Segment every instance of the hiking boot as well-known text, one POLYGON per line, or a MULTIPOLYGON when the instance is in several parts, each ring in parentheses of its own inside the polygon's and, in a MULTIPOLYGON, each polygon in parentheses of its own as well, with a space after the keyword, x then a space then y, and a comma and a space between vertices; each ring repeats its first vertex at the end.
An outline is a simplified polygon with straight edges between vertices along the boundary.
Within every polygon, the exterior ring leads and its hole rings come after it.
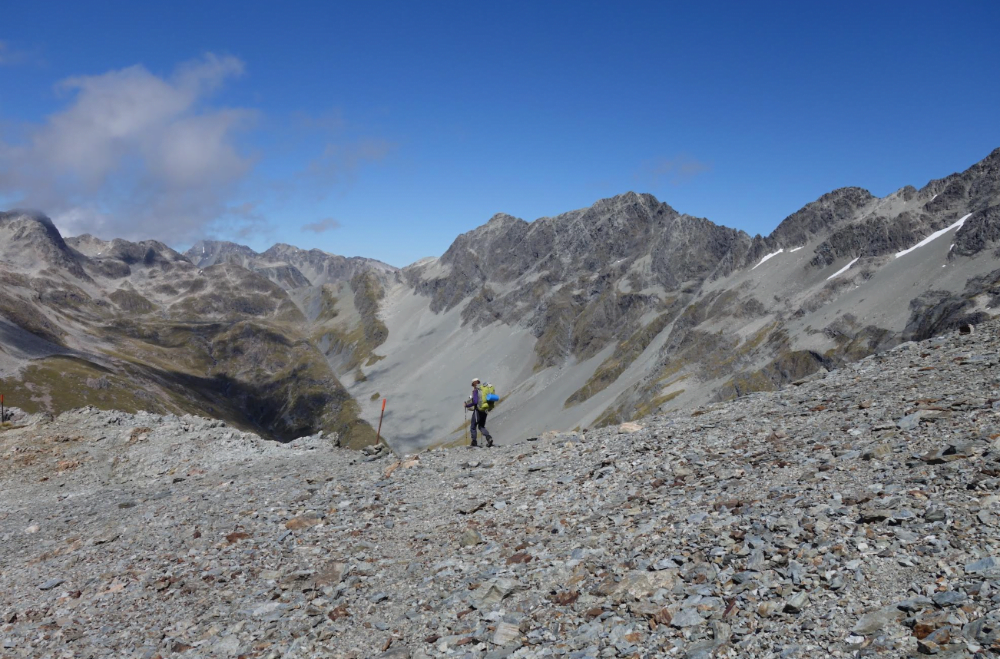
POLYGON ((478 444, 477 442, 473 442, 468 446, 471 448, 478 448, 478 444))
POLYGON ((488 437, 486 441, 486 445, 488 448, 492 448, 494 444, 493 441, 492 437, 488 437))

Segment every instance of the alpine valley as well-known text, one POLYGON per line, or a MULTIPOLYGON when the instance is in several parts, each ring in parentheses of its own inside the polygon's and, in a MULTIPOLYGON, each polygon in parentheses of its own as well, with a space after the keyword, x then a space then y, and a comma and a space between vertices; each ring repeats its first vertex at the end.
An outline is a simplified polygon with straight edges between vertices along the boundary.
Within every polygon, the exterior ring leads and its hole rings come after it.
POLYGON ((860 188, 835 189, 783 220, 769 236, 752 235, 678 212, 650 195, 629 192, 571 212, 528 222, 502 213, 457 239, 444 254, 400 269, 372 259, 341 256, 279 244, 261 253, 233 243, 204 240, 182 254, 160 242, 63 236, 44 214, 16 211, 0 213, 0 385, 8 403, 30 412, 58 413, 89 405, 108 410, 208 416, 277 440, 335 432, 342 446, 358 448, 374 443, 382 399, 388 399, 382 435, 399 454, 468 441, 462 401, 473 375, 493 383, 503 398, 488 424, 500 444, 557 431, 597 427, 770 390, 908 342, 988 319, 1000 302, 1000 148, 965 171, 879 198, 860 188))

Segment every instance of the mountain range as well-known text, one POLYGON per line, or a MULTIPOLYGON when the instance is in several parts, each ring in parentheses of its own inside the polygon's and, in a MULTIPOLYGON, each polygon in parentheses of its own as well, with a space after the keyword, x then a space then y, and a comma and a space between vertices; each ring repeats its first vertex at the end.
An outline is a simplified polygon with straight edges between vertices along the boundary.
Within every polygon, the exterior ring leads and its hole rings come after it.
POLYGON ((488 423, 500 443, 543 433, 618 423, 656 411, 702 404, 781 386, 894 346, 989 317, 1000 302, 1000 152, 999 148, 965 171, 878 198, 858 187, 834 190, 781 221, 769 236, 754 236, 679 212, 650 195, 628 192, 583 209, 528 222, 502 213, 457 238, 444 254, 399 269, 372 259, 346 257, 279 244, 261 253, 233 242, 201 241, 182 254, 157 241, 103 240, 87 235, 64 239, 49 218, 35 212, 0 212, 0 388, 9 401, 26 410, 57 412, 86 405, 110 409, 202 413, 282 441, 320 431, 337 433, 346 447, 373 443, 383 399, 388 399, 382 435, 400 453, 468 441, 463 403, 473 376, 494 383, 503 399, 488 423))

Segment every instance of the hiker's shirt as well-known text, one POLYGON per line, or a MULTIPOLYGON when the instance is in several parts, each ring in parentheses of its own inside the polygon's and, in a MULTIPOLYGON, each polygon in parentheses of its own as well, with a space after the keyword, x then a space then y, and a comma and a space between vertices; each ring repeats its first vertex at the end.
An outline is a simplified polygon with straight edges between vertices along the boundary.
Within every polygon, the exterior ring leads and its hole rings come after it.
POLYGON ((476 387, 473 392, 471 401, 465 405, 474 411, 478 411, 479 404, 480 400, 479 399, 480 393, 478 387, 476 387))

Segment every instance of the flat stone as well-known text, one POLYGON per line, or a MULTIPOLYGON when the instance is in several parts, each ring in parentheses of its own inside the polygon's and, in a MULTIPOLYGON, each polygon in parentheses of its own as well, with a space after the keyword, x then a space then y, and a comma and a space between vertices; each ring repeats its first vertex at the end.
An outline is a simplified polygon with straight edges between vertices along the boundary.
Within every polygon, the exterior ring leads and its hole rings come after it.
POLYGON ((901 601, 896 603, 896 607, 905 612, 917 612, 929 608, 933 606, 933 601, 929 598, 921 596, 901 601))
POLYGON ((64 580, 60 578, 54 578, 46 581, 40 585, 39 584, 39 589, 45 591, 50 590, 64 583, 64 580))
POLYGON ((507 646, 520 639, 520 631, 518 626, 507 622, 501 622, 496 625, 496 630, 493 636, 492 642, 497 645, 502 646, 507 646))
POLYGON ((672 618, 670 625, 677 628, 683 628, 697 626, 703 624, 706 620, 693 608, 685 608, 676 613, 672 618))
POLYGON ((891 623, 899 620, 905 615, 896 606, 889 606, 864 614, 855 625, 852 629, 853 633, 867 636, 876 633, 891 623))
POLYGON ((965 571, 970 574, 975 574, 984 572, 998 568, 1000 568, 1000 560, 994 557, 986 557, 965 565, 965 571))
POLYGON ((924 414, 924 410, 918 410, 918 411, 902 417, 896 422, 897 427, 902 430, 912 430, 919 426, 920 420, 924 414))
POLYGON ((959 605, 965 602, 968 598, 964 592, 958 591, 947 591, 935 594, 932 598, 934 604, 942 608, 950 607, 959 605))

